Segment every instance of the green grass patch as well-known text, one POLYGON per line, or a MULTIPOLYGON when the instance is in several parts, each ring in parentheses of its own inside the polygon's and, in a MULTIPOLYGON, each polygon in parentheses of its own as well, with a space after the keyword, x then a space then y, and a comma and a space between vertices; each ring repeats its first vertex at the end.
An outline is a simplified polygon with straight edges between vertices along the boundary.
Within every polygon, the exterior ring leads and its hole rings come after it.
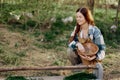
POLYGON ((27 80, 25 77, 21 76, 10 76, 5 79, 6 80, 27 80))
POLYGON ((92 74, 84 73, 78 73, 68 76, 65 77, 64 80, 85 80, 96 79, 96 76, 92 74))

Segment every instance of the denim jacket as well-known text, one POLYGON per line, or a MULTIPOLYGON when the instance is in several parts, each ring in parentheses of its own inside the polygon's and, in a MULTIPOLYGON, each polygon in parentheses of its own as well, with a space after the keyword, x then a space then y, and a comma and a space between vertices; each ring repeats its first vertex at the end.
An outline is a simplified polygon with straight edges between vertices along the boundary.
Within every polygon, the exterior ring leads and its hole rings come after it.
MULTIPOLYGON (((89 25, 88 36, 93 42, 94 43, 99 47, 99 51, 97 52, 97 56, 96 54, 98 60, 102 60, 105 56, 105 50, 106 48, 103 36, 99 28, 95 26, 89 25)), ((78 42, 77 35, 76 35, 74 39, 69 45, 69 47, 73 49, 73 50, 76 49, 76 43, 78 42)), ((71 32, 71 36, 74 36, 76 28, 76 25, 72 33, 71 32)))

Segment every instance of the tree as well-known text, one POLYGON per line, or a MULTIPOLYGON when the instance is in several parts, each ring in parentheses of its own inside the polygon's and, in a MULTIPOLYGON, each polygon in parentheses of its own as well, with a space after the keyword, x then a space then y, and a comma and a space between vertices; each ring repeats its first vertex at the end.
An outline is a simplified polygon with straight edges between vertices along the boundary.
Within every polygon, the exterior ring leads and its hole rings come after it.
POLYGON ((116 16, 116 21, 115 19, 116 25, 117 27, 118 25, 118 16, 120 9, 120 0, 118 2, 118 4, 116 16))
POLYGON ((107 1, 108 0, 105 0, 105 6, 106 14, 107 16, 108 9, 108 5, 109 5, 107 1))
POLYGON ((87 3, 93 15, 94 9, 94 0, 87 0, 87 3))

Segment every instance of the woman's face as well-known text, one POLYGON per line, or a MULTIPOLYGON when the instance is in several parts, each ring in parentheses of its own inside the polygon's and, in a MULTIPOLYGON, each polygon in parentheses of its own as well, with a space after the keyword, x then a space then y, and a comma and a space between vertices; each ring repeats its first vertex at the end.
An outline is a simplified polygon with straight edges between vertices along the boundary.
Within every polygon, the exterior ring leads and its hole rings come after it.
POLYGON ((78 12, 76 14, 76 20, 79 25, 84 25, 82 24, 86 23, 86 20, 82 13, 78 12))

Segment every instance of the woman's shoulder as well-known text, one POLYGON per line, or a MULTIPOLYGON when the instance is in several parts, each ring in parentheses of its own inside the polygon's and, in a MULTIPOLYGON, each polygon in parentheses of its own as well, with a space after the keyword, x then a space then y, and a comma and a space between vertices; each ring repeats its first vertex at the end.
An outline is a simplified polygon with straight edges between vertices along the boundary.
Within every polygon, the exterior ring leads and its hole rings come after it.
POLYGON ((92 31, 94 32, 92 33, 96 32, 100 32, 100 30, 97 26, 89 25, 89 30, 92 31))
POLYGON ((99 31, 99 28, 97 26, 93 25, 89 25, 89 29, 98 29, 99 31))

